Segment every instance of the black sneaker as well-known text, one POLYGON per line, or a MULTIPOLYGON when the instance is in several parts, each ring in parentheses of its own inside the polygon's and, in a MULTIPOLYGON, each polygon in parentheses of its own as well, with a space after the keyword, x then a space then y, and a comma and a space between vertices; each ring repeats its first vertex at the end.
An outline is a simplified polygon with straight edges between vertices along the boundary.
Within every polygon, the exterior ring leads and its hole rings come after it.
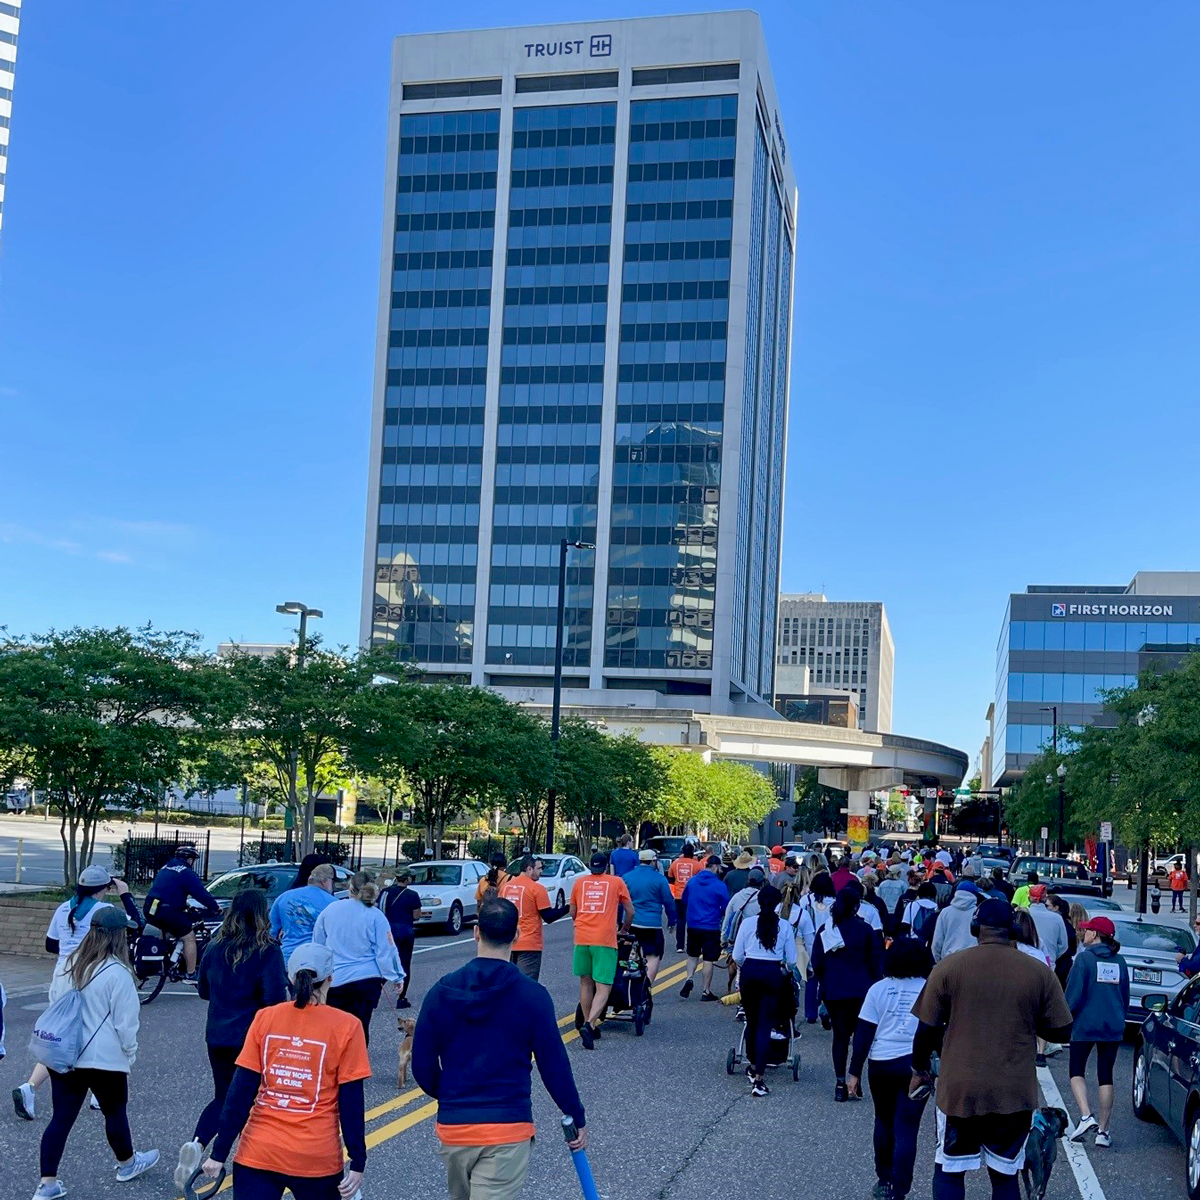
POLYGON ((401 997, 396 1003, 396 1007, 398 1010, 409 1009, 413 1006, 410 1001, 405 997, 401 997))
POLYGON ((700 998, 702 1002, 713 1002, 718 1001, 719 997, 715 994, 709 991, 704 991, 700 998))
POLYGON ((590 1024, 585 1023, 579 1030, 580 1035, 580 1039, 585 1049, 591 1051, 594 1047, 594 1030, 590 1024))
POLYGON ((846 1083, 844 1081, 836 1083, 835 1087, 834 1098, 835 1102, 845 1102, 848 1097, 848 1089, 846 1083))
POLYGON ((888 1188, 888 1184, 883 1180, 877 1180, 871 1192, 872 1200, 885 1200, 888 1188))
POLYGON ((1041 1068, 1047 1067, 1047 1061, 1046 1056, 1042 1054, 1036 1055, 1035 1063, 1036 1067, 1041 1068))
POLYGON ((694 980, 689 978, 683 985, 680 992, 680 997, 685 999, 689 997, 694 987, 694 980))
POLYGON ((593 1025, 591 1027, 594 1040, 601 1040, 601 1029, 599 1025, 593 1025))
POLYGON ((751 1091, 751 1095, 757 1097, 762 1097, 770 1094, 770 1090, 762 1078, 755 1078, 751 1091))

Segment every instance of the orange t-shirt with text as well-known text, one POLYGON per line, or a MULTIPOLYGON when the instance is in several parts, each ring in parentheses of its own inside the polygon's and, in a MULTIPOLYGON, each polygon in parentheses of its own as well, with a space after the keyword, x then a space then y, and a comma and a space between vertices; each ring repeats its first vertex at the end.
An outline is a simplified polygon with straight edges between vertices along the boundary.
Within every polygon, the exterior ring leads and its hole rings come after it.
POLYGON ((590 874, 577 878, 572 889, 571 903, 575 908, 574 941, 578 945, 617 948, 617 908, 624 903, 627 912, 632 912, 633 906, 628 888, 621 877, 604 874, 590 874))
POLYGON ((672 894, 677 900, 682 898, 684 889, 689 880, 703 869, 703 865, 699 859, 693 858, 681 857, 674 860, 668 868, 667 876, 672 894))
POLYGON ((235 1162, 253 1168, 306 1178, 325 1177, 341 1173, 344 1161, 338 1114, 338 1091, 340 1084, 368 1078, 371 1072, 362 1025, 356 1017, 325 1004, 310 1004, 301 1010, 286 1002, 260 1010, 255 1016, 236 1064, 261 1075, 261 1083, 235 1155, 235 1162))
POLYGON ((552 907, 545 887, 524 875, 509 878, 499 889, 497 895, 510 901, 516 906, 519 915, 517 937, 513 945, 513 951, 542 951, 544 946, 543 925, 540 910, 552 907))
POLYGON ((1170 871, 1169 878, 1170 889, 1173 891, 1182 891, 1187 887, 1189 880, 1186 870, 1178 869, 1170 871))

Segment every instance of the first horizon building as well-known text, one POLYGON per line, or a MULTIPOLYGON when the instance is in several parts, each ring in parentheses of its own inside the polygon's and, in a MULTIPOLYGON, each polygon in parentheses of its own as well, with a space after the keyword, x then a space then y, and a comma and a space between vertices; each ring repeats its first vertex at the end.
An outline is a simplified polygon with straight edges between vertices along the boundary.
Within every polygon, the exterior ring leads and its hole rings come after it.
POLYGON ((536 700, 552 684, 561 540, 596 547, 570 550, 565 603, 564 697, 570 704, 667 706, 768 716, 773 691, 795 247, 796 188, 759 19, 749 11, 401 37, 395 40, 362 615, 362 643, 392 647, 435 679, 459 679, 536 700))

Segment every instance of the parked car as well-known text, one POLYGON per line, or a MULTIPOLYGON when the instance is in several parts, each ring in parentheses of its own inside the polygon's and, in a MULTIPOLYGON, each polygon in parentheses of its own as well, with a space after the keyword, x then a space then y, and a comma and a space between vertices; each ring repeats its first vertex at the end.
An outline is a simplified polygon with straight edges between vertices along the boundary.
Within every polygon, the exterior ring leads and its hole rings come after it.
POLYGON ((655 836, 642 843, 642 848, 652 849, 657 853, 660 866, 664 871, 669 864, 681 855, 685 843, 692 843, 698 855, 702 848, 699 840, 694 834, 685 836, 655 836))
POLYGON ((984 876, 990 876, 993 870, 997 867, 1001 869, 1002 873, 1007 874, 1010 866, 1009 860, 1001 858, 988 856, 983 856, 984 876))
MULTIPOLYGON (((1130 999, 1126 1019, 1133 1024, 1142 1024, 1148 1012, 1145 1002, 1147 996, 1164 995, 1172 1001, 1188 980, 1178 970, 1176 952, 1191 954, 1197 946, 1195 935, 1185 927, 1130 913, 1109 911, 1104 914, 1113 921, 1123 957, 1128 965, 1130 976, 1130 999)), ((1086 908, 1087 899, 1080 899, 1086 908)))
POLYGON ((1131 1098, 1134 1115, 1144 1121, 1161 1120, 1183 1145, 1185 1156, 1184 1184, 1189 1200, 1200 1198, 1200 981, 1199 977, 1192 980, 1173 997, 1163 992, 1148 992, 1142 999, 1149 1012, 1141 1030, 1142 1038, 1135 1058, 1131 1098))
POLYGON ((755 859, 755 865, 765 867, 770 857, 770 848, 764 845, 752 844, 745 844, 740 848, 745 852, 750 854, 755 859))
POLYGON ((1016 887, 1023 885, 1030 872, 1036 872, 1040 882, 1045 884, 1050 892, 1067 892, 1083 895, 1111 895, 1111 881, 1104 881, 1099 873, 1091 871, 1086 865, 1066 859, 1030 856, 1021 856, 1014 860, 1008 874, 1009 882, 1016 887))
MULTIPOLYGON (((578 857, 567 855, 547 855, 538 855, 543 865, 543 870, 539 881, 545 888, 550 897, 552 906, 560 907, 569 900, 574 882, 579 876, 589 873, 589 869, 578 857)), ((515 874, 519 871, 524 855, 509 864, 508 870, 510 874, 515 874)))
POLYGON ((1014 856, 1012 848, 998 844, 985 844, 978 846, 976 852, 985 858, 1002 859, 1006 867, 1012 860, 1014 856))
POLYGON ((810 845, 809 849, 822 854, 832 853, 836 857, 846 857, 850 855, 851 848, 848 842, 835 839, 820 839, 815 841, 810 845))
POLYGON ((1113 899, 1087 894, 1074 894, 1068 888, 1058 893, 1069 902, 1078 902, 1088 911, 1089 916, 1101 912, 1108 914, 1125 911, 1119 902, 1113 899))
MULTIPOLYGON (((248 888, 259 888, 265 891, 269 905, 283 892, 290 888, 296 879, 299 868, 297 862, 271 863, 242 867, 223 873, 207 886, 209 892, 223 909, 227 908, 237 893, 248 888)), ((339 892, 348 889, 353 873, 346 868, 335 865, 334 891, 339 892)))
POLYGON ((475 860, 441 860, 411 865, 409 871, 412 877, 411 886, 421 899, 422 909, 415 919, 415 926, 444 926, 445 932, 454 935, 460 933, 464 925, 477 917, 476 891, 480 879, 488 873, 488 866, 475 860))

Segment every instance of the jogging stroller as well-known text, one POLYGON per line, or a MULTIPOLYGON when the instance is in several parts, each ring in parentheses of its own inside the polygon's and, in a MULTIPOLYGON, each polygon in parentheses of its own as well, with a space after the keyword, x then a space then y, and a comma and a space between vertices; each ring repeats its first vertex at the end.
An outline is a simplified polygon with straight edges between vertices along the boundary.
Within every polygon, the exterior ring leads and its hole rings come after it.
MULTIPOLYGON (((651 1020, 652 1010, 651 996, 646 976, 645 955, 639 942, 632 935, 620 934, 618 938, 618 959, 614 981, 602 1020, 615 1019, 632 1021, 636 1035, 640 1037, 651 1020)), ((576 1007, 575 1028, 580 1029, 584 1019, 581 1008, 576 1007)))
MULTIPOLYGON (((793 1080, 798 1081, 800 1072, 801 1058, 799 1045, 802 1035, 796 1019, 799 1011, 799 988, 794 976, 789 976, 790 989, 784 989, 782 1002, 773 1029, 766 1062, 767 1068, 790 1066, 793 1080)), ((748 1061, 746 1042, 746 1024, 739 1019, 738 1023, 739 1033, 737 1044, 729 1049, 726 1061, 727 1074, 733 1075, 739 1067, 748 1061)))

